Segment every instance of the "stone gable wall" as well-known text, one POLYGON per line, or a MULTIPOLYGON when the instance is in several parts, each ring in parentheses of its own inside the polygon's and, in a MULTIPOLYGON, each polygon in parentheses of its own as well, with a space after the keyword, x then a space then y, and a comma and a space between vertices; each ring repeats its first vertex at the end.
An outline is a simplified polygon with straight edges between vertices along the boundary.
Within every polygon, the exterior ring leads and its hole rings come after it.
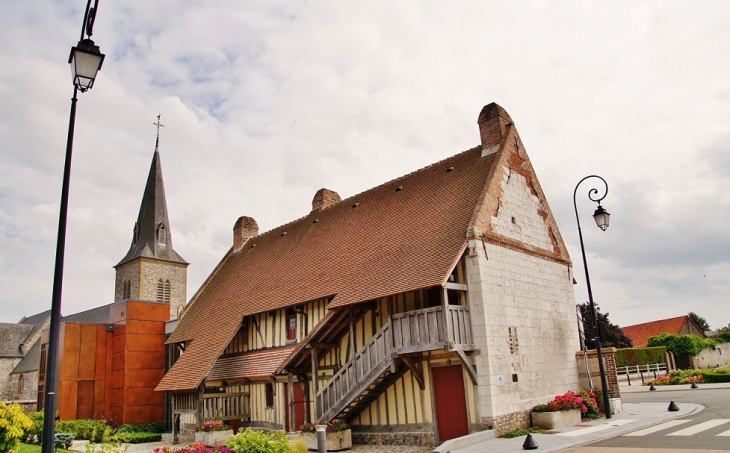
POLYGON ((553 244, 547 233, 547 226, 543 218, 538 213, 542 208, 539 198, 528 188, 526 178, 522 175, 511 170, 506 167, 502 167, 501 180, 502 193, 499 199, 499 206, 496 213, 498 215, 492 217, 491 222, 494 233, 512 239, 520 241, 544 250, 553 250, 553 244))
POLYGON ((578 374, 575 361, 575 353, 579 347, 571 269, 565 264, 478 240, 472 240, 469 245, 470 254, 466 260, 469 291, 469 303, 475 344, 478 349, 475 354, 478 377, 477 411, 484 427, 492 427, 497 420, 506 429, 509 425, 521 425, 525 419, 523 415, 505 416, 522 413, 560 393, 578 389, 578 374))
MULTIPOLYGON (((0 359, 0 401, 5 402, 13 400, 14 391, 12 385, 12 378, 10 374, 17 365, 23 358, 18 357, 4 357, 0 359)), ((17 387, 17 379, 15 382, 17 387)))

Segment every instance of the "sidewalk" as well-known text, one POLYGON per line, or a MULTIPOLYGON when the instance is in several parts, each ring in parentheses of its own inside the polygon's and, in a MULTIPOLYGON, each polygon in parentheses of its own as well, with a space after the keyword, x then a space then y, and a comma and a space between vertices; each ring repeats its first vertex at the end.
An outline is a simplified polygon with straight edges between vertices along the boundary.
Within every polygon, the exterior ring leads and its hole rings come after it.
MULTIPOLYGON (((541 434, 534 434, 532 437, 539 447, 540 452, 555 452, 622 435, 636 430, 645 428, 674 419, 687 416, 703 410, 704 406, 692 403, 685 403, 679 404, 679 411, 670 413, 667 409, 670 401, 658 403, 623 404, 623 412, 614 415, 610 420, 600 419, 564 428, 547 431, 541 434)), ((452 453, 474 453, 493 452, 502 453, 523 451, 522 446, 527 436, 522 436, 511 439, 495 438, 460 448, 452 449, 448 448, 439 450, 452 453)))

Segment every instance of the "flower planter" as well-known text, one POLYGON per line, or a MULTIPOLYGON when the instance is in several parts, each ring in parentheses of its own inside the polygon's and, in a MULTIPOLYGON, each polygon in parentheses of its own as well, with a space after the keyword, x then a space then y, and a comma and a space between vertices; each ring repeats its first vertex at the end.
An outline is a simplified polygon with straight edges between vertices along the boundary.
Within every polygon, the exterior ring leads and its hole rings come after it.
POLYGON ((201 443, 206 446, 214 447, 221 446, 225 446, 227 440, 233 436, 233 430, 225 430, 223 431, 197 432, 195 434, 195 443, 201 443))
MULTIPOLYGON (((352 444, 351 429, 337 432, 326 433, 326 451, 338 451, 352 449, 352 444)), ((317 433, 303 432, 302 436, 307 446, 308 450, 318 451, 317 433)))
POLYGON ((532 412, 531 415, 533 427, 538 427, 544 429, 552 429, 575 425, 581 423, 581 414, 580 410, 574 409, 574 410, 550 412, 532 412))

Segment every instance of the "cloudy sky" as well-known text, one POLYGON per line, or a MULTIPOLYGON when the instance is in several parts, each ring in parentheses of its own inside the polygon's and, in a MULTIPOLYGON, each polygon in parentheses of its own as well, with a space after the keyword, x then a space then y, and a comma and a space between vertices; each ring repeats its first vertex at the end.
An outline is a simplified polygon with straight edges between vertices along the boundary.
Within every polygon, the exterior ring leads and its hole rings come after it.
MULTIPOLYGON (((596 302, 615 324, 627 325, 696 312, 716 328, 730 324, 730 11, 728 2, 534 1, 427 2, 423 1, 269 1, 101 0, 93 38, 107 57, 93 90, 79 96, 75 137, 62 313, 68 314, 113 302, 114 266, 128 250, 154 148, 156 115, 162 113, 161 153, 174 246, 189 263, 187 296, 191 296, 231 245, 232 226, 240 215, 254 216, 263 232, 309 213, 314 192, 325 186, 344 198, 479 144, 477 117, 482 106, 495 101, 511 113, 576 265, 576 302, 587 300, 572 200, 573 189, 582 176, 602 175, 611 186, 603 205, 612 215, 610 228, 602 233, 593 223, 587 185, 581 186, 578 201, 596 302)), ((0 1, 0 251, 0 322, 12 322, 50 307, 61 180, 72 85, 66 58, 79 36, 85 0, 0 1)))

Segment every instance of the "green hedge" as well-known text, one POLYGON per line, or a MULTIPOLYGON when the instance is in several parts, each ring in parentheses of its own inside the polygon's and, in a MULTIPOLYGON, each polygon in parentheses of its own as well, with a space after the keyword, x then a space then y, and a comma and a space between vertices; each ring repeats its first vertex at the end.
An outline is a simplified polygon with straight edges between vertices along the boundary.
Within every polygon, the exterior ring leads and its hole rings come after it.
POLYGON ((644 365, 649 364, 662 363, 666 363, 666 349, 663 345, 659 347, 631 348, 617 349, 615 355, 616 368, 622 368, 626 366, 644 365))
POLYGON ((113 442, 120 442, 124 443, 133 444, 153 442, 158 442, 162 440, 162 435, 158 433, 140 432, 129 432, 125 433, 119 433, 110 437, 109 437, 104 440, 110 440, 113 442))
POLYGON ((126 424, 120 425, 117 429, 117 433, 165 433, 165 422, 154 422, 152 423, 140 424, 134 425, 126 424))
POLYGON ((730 382, 730 374, 717 373, 711 370, 702 370, 701 372, 703 376, 703 382, 708 383, 725 383, 730 382))
POLYGON ((73 433, 76 440, 88 440, 92 442, 101 442, 104 436, 107 436, 111 434, 111 429, 106 423, 96 420, 83 419, 79 420, 67 420, 56 422, 55 427, 55 432, 60 432, 73 433))

